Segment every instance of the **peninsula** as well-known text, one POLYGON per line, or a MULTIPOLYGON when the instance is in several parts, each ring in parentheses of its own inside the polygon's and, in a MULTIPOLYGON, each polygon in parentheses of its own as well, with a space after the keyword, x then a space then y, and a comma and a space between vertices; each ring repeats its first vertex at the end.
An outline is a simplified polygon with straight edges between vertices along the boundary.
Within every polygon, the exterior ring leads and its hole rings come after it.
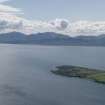
POLYGON ((105 71, 101 70, 92 69, 83 67, 76 66, 72 66, 65 65, 56 67, 57 69, 56 70, 52 70, 51 72, 57 75, 60 75, 70 77, 76 77, 85 79, 89 79, 99 83, 105 84, 105 71))

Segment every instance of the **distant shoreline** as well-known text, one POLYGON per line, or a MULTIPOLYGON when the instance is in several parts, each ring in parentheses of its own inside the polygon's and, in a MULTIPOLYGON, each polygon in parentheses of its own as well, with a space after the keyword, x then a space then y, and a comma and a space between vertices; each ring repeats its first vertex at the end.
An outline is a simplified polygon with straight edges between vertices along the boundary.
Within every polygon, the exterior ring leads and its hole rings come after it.
POLYGON ((0 45, 27 45, 40 46, 45 46, 58 47, 105 47, 105 46, 91 46, 79 45, 54 45, 42 44, 36 44, 24 43, 0 43, 0 45))

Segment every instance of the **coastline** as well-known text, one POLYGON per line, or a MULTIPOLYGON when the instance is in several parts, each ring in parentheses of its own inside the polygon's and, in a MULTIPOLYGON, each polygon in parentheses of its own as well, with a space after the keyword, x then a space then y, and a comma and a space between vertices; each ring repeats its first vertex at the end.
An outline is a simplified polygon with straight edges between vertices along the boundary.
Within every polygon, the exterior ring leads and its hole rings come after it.
POLYGON ((101 70, 86 68, 85 67, 73 66, 64 65, 62 66, 55 67, 58 69, 54 70, 51 70, 51 72, 57 75, 59 75, 69 77, 74 77, 84 79, 88 79, 98 83, 105 84, 105 71, 101 70))

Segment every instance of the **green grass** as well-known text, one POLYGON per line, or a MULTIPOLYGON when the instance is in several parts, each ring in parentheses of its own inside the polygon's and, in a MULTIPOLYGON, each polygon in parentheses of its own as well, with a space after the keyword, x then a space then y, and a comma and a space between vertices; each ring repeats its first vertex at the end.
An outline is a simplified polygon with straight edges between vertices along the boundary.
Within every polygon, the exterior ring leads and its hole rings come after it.
POLYGON ((97 82, 104 83, 105 83, 105 73, 100 73, 98 74, 90 75, 88 78, 92 79, 97 82))

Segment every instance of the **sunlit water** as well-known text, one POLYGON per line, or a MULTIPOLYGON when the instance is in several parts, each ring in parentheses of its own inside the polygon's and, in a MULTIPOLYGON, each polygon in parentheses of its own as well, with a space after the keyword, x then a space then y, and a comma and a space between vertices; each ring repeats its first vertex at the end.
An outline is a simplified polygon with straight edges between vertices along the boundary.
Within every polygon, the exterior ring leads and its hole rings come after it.
POLYGON ((24 45, 9 45, 1 44, 0 47, 0 105, 105 105, 105 85, 99 84, 92 81, 82 79, 74 78, 70 78, 54 75, 49 71, 55 68, 55 66, 62 65, 75 65, 105 70, 105 47, 72 47, 74 46, 69 47, 59 46, 60 47, 50 46, 46 46, 24 45))

